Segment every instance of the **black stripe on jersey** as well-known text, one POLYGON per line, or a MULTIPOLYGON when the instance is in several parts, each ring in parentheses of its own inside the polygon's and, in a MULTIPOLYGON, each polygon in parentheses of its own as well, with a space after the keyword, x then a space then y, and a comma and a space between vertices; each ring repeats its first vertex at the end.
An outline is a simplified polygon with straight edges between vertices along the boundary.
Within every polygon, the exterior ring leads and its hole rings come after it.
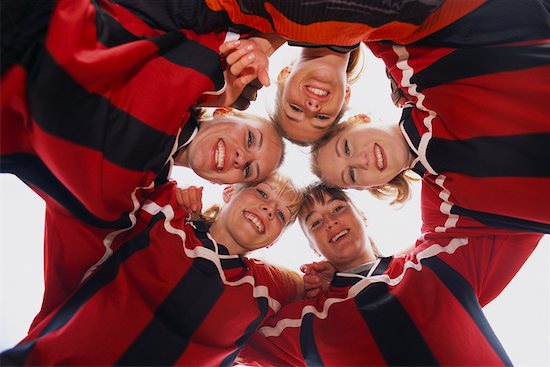
POLYGON ((421 334, 397 298, 390 293, 386 283, 376 283, 368 286, 355 297, 356 306, 367 324, 382 354, 388 365, 413 366, 430 366, 439 365, 421 334))
POLYGON ((415 0, 392 1, 380 0, 372 0, 368 1, 360 0, 327 0, 304 2, 281 0, 268 0, 263 2, 254 0, 238 0, 242 13, 259 15, 267 19, 272 20, 265 9, 266 2, 274 7, 288 19, 294 23, 305 25, 321 22, 334 21, 366 24, 372 27, 378 27, 393 21, 418 25, 423 21, 442 4, 443 0, 437 0, 428 2, 415 0))
POLYGON ((96 21, 97 39, 107 47, 115 47, 122 44, 142 40, 154 43, 159 48, 158 55, 179 66, 190 68, 210 78, 215 86, 215 90, 220 90, 224 85, 224 77, 219 54, 209 48, 189 39, 182 33, 178 30, 147 39, 133 34, 128 31, 109 14, 103 11, 96 5, 96 21))
POLYGON ((52 12, 56 4, 56 1, 12 0, 0 0, 1 47, 0 56, 0 72, 2 76, 12 65, 20 62, 23 56, 36 44, 43 41, 49 25, 52 12))
POLYGON ((461 304, 476 324, 494 350, 501 359, 503 363, 508 366, 512 366, 512 363, 506 353, 493 331, 484 315, 481 307, 472 287, 462 276, 462 275, 442 260, 436 257, 423 259, 422 263, 433 271, 454 296, 461 304))
POLYGON ((316 345, 313 327, 314 314, 308 313, 302 317, 302 324, 300 330, 300 345, 302 356, 307 366, 324 366, 324 364, 319 353, 318 349, 316 345))
POLYGON ((17 365, 24 365, 25 360, 35 344, 40 341, 41 336, 54 332, 70 322, 72 317, 79 311, 81 307, 104 287, 113 281, 126 260, 136 253, 148 247, 150 243, 149 236, 151 230, 158 221, 163 222, 165 217, 162 212, 154 216, 149 224, 143 231, 120 247, 99 269, 82 287, 77 290, 59 310, 36 339, 26 342, 6 351, 1 354, 3 364, 5 360, 12 361, 17 365))
POLYGON ((214 85, 215 90, 220 90, 225 84, 222 67, 219 54, 211 49, 185 37, 181 32, 172 32, 151 39, 160 49, 159 54, 176 65, 193 69, 210 78, 214 85))
POLYGON ((70 75, 57 64, 48 53, 44 52, 39 66, 30 73, 28 80, 28 96, 34 119, 40 127, 49 133, 67 141, 101 152, 108 161, 130 170, 159 172, 170 154, 176 136, 171 136, 151 127, 110 103, 108 99, 98 94, 90 93, 72 79, 70 75))
POLYGON ((208 260, 200 258, 195 258, 192 265, 170 294, 157 309, 152 320, 117 361, 114 365, 174 365, 186 348, 193 335, 207 316, 224 291, 224 287, 215 264, 208 260))
POLYGON ((97 4, 96 0, 91 0, 96 12, 95 22, 96 30, 96 37, 98 41, 108 48, 115 47, 127 43, 143 39, 145 37, 138 37, 127 30, 114 19, 111 15, 106 12, 97 4))
POLYGON ((550 65, 550 44, 537 44, 535 45, 507 46, 500 46, 480 48, 468 48, 458 49, 434 62, 428 67, 414 74, 411 78, 411 84, 416 84, 419 92, 429 88, 467 78, 494 74, 504 72, 516 71, 546 65, 550 65))
POLYGON ((259 297, 257 300, 258 307, 260 312, 259 316, 248 325, 244 333, 236 342, 237 350, 231 354, 226 357, 221 364, 220 367, 228 367, 232 366, 236 358, 240 352, 243 348, 245 343, 258 328, 266 316, 268 311, 268 302, 267 298, 263 297, 259 297))
POLYGON ((488 1, 470 13, 437 32, 414 43, 415 45, 443 47, 475 47, 549 38, 550 34, 550 3, 546 0, 530 0, 526 1, 510 0, 499 0, 497 1, 488 1))
POLYGON ((37 156, 25 153, 18 153, 2 156, 0 162, 0 172, 14 174, 32 188, 36 188, 56 201, 80 220, 95 227, 104 229, 127 228, 131 226, 131 222, 127 213, 122 214, 116 221, 105 221, 91 213, 52 173, 37 156))
POLYGON ((500 228, 504 228, 516 230, 550 234, 550 224, 526 220, 500 215, 476 211, 463 208, 456 205, 453 205, 451 209, 451 213, 470 217, 488 226, 500 228))
POLYGON ((432 138, 428 145, 426 156, 433 168, 439 173, 455 172, 474 177, 550 177, 550 133, 534 133, 530 134, 499 136, 486 136, 460 140, 450 140, 438 138, 432 138))

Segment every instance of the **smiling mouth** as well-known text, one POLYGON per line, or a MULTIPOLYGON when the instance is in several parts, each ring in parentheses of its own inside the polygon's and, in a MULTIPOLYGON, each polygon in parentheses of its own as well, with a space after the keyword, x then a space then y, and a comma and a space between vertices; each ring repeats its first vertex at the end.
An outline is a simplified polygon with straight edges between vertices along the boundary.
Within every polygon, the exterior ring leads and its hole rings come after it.
POLYGON ((225 154, 225 145, 222 139, 220 139, 217 144, 217 146, 215 152, 215 159, 216 169, 219 171, 223 170, 224 166, 225 154))
POLYGON ((260 218, 253 213, 245 211, 244 216, 248 221, 254 225, 259 233, 265 233, 265 227, 263 223, 260 218))
POLYGON ((337 241, 341 238, 348 234, 350 231, 349 229, 345 229, 338 233, 330 239, 329 243, 335 243, 337 241))
POLYGON ((308 86, 306 86, 306 90, 311 93, 319 97, 323 97, 328 96, 329 92, 329 91, 314 87, 308 86))
POLYGON ((375 142, 374 149, 374 153, 376 158, 376 162, 377 168, 381 171, 383 171, 385 168, 385 162, 381 147, 377 144, 375 142))

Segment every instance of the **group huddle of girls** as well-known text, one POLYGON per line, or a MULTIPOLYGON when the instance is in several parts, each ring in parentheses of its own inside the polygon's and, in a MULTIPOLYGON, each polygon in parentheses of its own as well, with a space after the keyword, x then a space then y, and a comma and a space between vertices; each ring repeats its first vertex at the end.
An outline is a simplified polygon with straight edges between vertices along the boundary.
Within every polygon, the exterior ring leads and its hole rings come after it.
POLYGON ((292 2, 277 1, 155 0, 58 0, 54 2, 2 2, 2 13, 10 12, 13 27, 3 28, 1 104, 1 171, 15 174, 45 200, 45 290, 42 306, 25 339, 0 355, 2 365, 166 365, 209 366, 239 363, 264 366, 461 365, 507 365, 512 364, 481 311, 508 284, 550 228, 550 123, 543 109, 550 93, 550 6, 546 1, 484 0, 413 1, 377 7, 360 1, 292 2), (383 258, 366 232, 360 203, 353 203, 342 189, 368 189, 376 196, 403 204, 410 196, 411 171, 422 177, 422 235, 408 253, 383 258), (361 66, 358 42, 362 42, 385 63, 403 111, 398 124, 373 123, 365 114, 341 121, 361 66), (328 261, 308 268, 306 280, 292 271, 246 257, 247 252, 273 245, 285 229, 297 219, 312 247, 328 261), (267 73, 268 57, 286 41, 301 50, 296 61, 281 70, 273 88, 277 89, 274 113, 269 120, 222 108, 206 119, 200 107, 248 106, 259 87, 271 84, 267 73), (284 140, 311 147, 311 168, 321 181, 300 189, 276 170, 285 158, 284 140), (202 210, 200 188, 179 188, 170 176, 174 165, 184 166, 211 182, 224 184, 223 205, 202 210))

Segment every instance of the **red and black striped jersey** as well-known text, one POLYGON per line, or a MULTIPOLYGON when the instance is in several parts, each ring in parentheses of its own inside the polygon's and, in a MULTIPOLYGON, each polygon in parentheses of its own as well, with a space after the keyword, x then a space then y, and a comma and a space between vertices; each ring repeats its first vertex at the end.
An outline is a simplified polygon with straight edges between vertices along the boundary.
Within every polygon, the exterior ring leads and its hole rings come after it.
MULTIPOLYGON (((290 274, 256 260, 236 255, 230 255, 225 247, 212 239, 204 222, 185 222, 186 213, 176 205, 175 183, 171 182, 157 187, 155 191, 136 213, 136 224, 131 231, 122 233, 114 238, 112 245, 113 254, 59 307, 33 329, 21 343, 1 354, 2 364, 14 363, 18 365, 148 365, 230 366, 245 342, 266 317, 273 315, 282 306, 297 298, 297 288, 290 274)), ((68 232, 74 242, 84 246, 88 240, 83 231, 68 232)), ((67 250, 77 252, 77 247, 67 250)))
POLYGON ((447 215, 435 221, 427 217, 423 218, 423 232, 446 231, 456 226, 465 215, 492 226, 546 233, 550 233, 550 144, 550 122, 546 110, 550 88, 550 21, 548 5, 538 1, 521 2, 511 1, 488 2, 488 3, 444 30, 414 44, 405 46, 382 43, 368 43, 369 48, 384 61, 393 78, 410 97, 413 106, 404 109, 401 121, 401 129, 416 159, 414 168, 423 178, 423 185, 437 192, 444 201, 439 209, 447 215))
POLYGON ((135 210, 160 174, 165 180, 172 164, 172 155, 178 146, 193 137, 194 120, 190 118, 190 107, 197 103, 204 91, 220 90, 225 85, 218 48, 226 38, 226 32, 198 34, 191 29, 180 29, 167 32, 153 28, 127 9, 108 0, 90 1, 59 0, 29 4, 29 14, 19 26, 22 34, 13 37, 14 49, 24 48, 10 67, 2 71, 0 117, 1 137, 0 148, 2 172, 14 173, 39 192, 53 198, 81 219, 100 228, 123 228, 131 225, 130 213, 135 210))
POLYGON ((482 307, 494 299, 511 280, 535 248, 542 235, 530 233, 503 230, 498 235, 467 235, 454 237, 447 234, 434 234, 418 240, 414 251, 406 255, 378 259, 367 274, 337 273, 328 290, 315 299, 299 301, 284 307, 252 336, 238 358, 242 364, 258 366, 301 366, 474 365, 492 366, 512 364, 484 315, 482 307))
POLYGON ((254 0, 206 0, 206 4, 212 11, 225 13, 233 23, 245 25, 266 33, 276 33, 289 40, 327 45, 350 46, 363 41, 389 40, 401 44, 407 44, 418 40, 441 29, 474 10, 487 0, 440 0, 427 2, 415 0, 405 1, 356 1, 338 0, 316 1, 254 0))

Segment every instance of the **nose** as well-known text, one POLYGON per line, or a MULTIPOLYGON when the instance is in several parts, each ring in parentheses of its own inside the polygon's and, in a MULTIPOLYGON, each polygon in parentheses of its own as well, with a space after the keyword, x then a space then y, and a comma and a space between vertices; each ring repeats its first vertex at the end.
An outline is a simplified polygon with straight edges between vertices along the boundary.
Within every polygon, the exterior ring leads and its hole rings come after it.
POLYGON ((274 215, 274 210, 273 205, 269 204, 262 204, 261 209, 267 215, 269 219, 273 219, 274 215))
POLYGON ((354 154, 351 159, 351 163, 352 167, 364 169, 368 169, 369 165, 368 159, 366 154, 363 154, 363 152, 359 152, 358 154, 354 154))
POLYGON ((305 104, 306 108, 311 111, 314 112, 316 112, 320 110, 320 102, 314 99, 308 99, 305 104))
POLYGON ((329 216, 326 221, 327 225, 327 229, 331 229, 339 224, 339 222, 337 218, 332 216, 329 216))
POLYGON ((239 168, 243 167, 246 162, 246 159, 245 154, 243 150, 239 148, 238 148, 236 149, 235 150, 235 154, 233 160, 233 164, 234 168, 239 168))

